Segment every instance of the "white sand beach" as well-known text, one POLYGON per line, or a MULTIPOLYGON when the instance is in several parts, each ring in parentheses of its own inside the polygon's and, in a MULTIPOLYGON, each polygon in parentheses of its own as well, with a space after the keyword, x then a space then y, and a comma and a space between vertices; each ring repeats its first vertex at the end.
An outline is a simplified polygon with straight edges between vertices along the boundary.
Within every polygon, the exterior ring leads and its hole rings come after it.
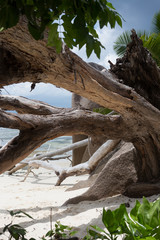
MULTIPOLYGON (((54 186, 57 180, 57 176, 51 171, 40 168, 33 171, 39 176, 35 177, 31 172, 25 182, 21 182, 24 178, 24 173, 27 171, 20 170, 11 176, 7 175, 7 173, 0 175, 1 194, 0 205, 0 233, 6 224, 10 223, 11 219, 8 210, 23 210, 35 219, 31 219, 27 217, 19 218, 14 218, 14 223, 17 223, 26 228, 27 232, 27 237, 33 237, 39 240, 49 230, 51 225, 50 220, 51 210, 52 208, 52 225, 54 226, 55 222, 59 221, 63 224, 75 227, 78 232, 77 236, 83 238, 86 234, 86 230, 87 226, 95 224, 102 228, 103 226, 101 219, 103 207, 113 209, 117 208, 122 203, 129 203, 130 207, 128 210, 135 205, 135 199, 128 198, 120 195, 97 201, 87 201, 74 205, 62 206, 65 201, 84 192, 88 188, 83 188, 75 190, 71 189, 75 183, 88 178, 89 175, 69 177, 58 187, 54 186)), ((151 201, 155 200, 159 196, 154 196, 147 198, 151 201)), ((6 235, 1 235, 0 240, 9 238, 6 235)))

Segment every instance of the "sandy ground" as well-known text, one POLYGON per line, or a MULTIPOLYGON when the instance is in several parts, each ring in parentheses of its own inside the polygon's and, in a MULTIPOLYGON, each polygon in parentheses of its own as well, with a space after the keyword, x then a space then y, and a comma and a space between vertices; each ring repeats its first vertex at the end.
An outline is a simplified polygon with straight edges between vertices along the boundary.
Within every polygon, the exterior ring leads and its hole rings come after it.
MULTIPOLYGON (((17 171, 14 175, 10 176, 6 174, 0 175, 1 196, 0 201, 0 232, 2 232, 3 227, 11 221, 11 218, 8 210, 23 210, 35 219, 31 219, 27 217, 19 218, 14 218, 14 223, 17 223, 26 228, 28 238, 33 237, 39 240, 50 228, 51 224, 50 220, 51 210, 52 208, 52 223, 53 227, 57 220, 64 224, 75 227, 78 232, 77 236, 82 238, 87 234, 86 230, 87 226, 96 224, 100 227, 104 227, 101 221, 103 207, 108 208, 112 210, 118 207, 122 203, 129 203, 130 207, 128 210, 135 205, 135 199, 128 198, 120 195, 98 201, 90 202, 88 201, 80 203, 76 205, 62 206, 65 201, 72 197, 79 195, 88 189, 87 188, 72 190, 71 189, 73 185, 81 180, 87 179, 88 175, 81 176, 69 177, 58 187, 54 186, 57 180, 57 176, 51 171, 40 168, 33 171, 39 176, 35 177, 31 172, 25 182, 22 182, 26 171, 22 170, 17 171)), ((155 200, 158 196, 153 196, 147 199, 151 201, 155 200)), ((4 239, 7 240, 7 236, 1 234, 0 240, 4 239)))

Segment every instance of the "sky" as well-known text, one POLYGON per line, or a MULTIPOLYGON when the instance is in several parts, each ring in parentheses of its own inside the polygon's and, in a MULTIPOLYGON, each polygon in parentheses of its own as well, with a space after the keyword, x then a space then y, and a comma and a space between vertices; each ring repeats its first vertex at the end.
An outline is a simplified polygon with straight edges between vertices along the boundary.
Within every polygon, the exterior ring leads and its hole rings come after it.
MULTIPOLYGON (((73 49, 74 52, 81 57, 84 61, 89 62, 94 62, 102 65, 107 68, 109 68, 108 60, 114 63, 117 57, 113 49, 113 45, 117 38, 122 32, 126 30, 130 30, 134 28, 136 30, 145 30, 150 31, 151 25, 152 20, 155 13, 160 10, 160 1, 158 0, 110 0, 110 1, 116 9, 117 11, 124 19, 122 29, 118 26, 114 29, 110 29, 110 27, 106 27, 102 29, 96 29, 99 35, 99 39, 104 46, 105 46, 105 50, 102 50, 100 59, 96 58, 94 52, 88 60, 85 52, 85 48, 82 48, 80 51, 76 48, 73 49)), ((51 105, 59 107, 71 107, 71 93, 65 90, 60 88, 56 88, 56 87, 50 84, 42 84, 44 83, 37 84, 35 89, 31 93, 30 90, 31 83, 22 83, 20 84, 15 84, 10 86, 6 86, 2 93, 3 94, 17 95, 26 97, 32 99, 40 100, 46 102, 51 105)))

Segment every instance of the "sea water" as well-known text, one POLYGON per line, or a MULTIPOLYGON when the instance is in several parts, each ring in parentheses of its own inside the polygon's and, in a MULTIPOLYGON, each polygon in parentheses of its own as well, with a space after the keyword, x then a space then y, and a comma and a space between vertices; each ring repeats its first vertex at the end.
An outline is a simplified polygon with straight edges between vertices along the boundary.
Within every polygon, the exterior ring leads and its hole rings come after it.
MULTIPOLYGON (((72 143, 72 137, 70 136, 63 136, 49 141, 43 144, 32 153, 31 156, 35 155, 36 154, 44 154, 57 149, 60 149, 69 145, 72 143)), ((19 130, 13 129, 4 128, 0 128, 0 146, 4 146, 7 142, 19 134, 19 130)))

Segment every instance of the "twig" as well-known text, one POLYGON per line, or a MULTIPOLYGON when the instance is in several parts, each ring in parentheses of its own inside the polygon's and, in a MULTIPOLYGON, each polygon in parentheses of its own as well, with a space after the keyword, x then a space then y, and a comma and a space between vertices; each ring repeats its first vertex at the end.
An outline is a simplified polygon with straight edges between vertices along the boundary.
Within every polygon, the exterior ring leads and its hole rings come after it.
POLYGON ((28 176, 31 171, 32 173, 33 174, 35 178, 36 177, 38 176, 32 171, 33 167, 31 166, 29 166, 27 170, 27 172, 24 178, 21 182, 24 182, 28 176))
MULTIPOLYGON (((52 220, 52 208, 50 208, 50 230, 53 231, 52 220)), ((51 234, 51 240, 53 239, 51 234)))

